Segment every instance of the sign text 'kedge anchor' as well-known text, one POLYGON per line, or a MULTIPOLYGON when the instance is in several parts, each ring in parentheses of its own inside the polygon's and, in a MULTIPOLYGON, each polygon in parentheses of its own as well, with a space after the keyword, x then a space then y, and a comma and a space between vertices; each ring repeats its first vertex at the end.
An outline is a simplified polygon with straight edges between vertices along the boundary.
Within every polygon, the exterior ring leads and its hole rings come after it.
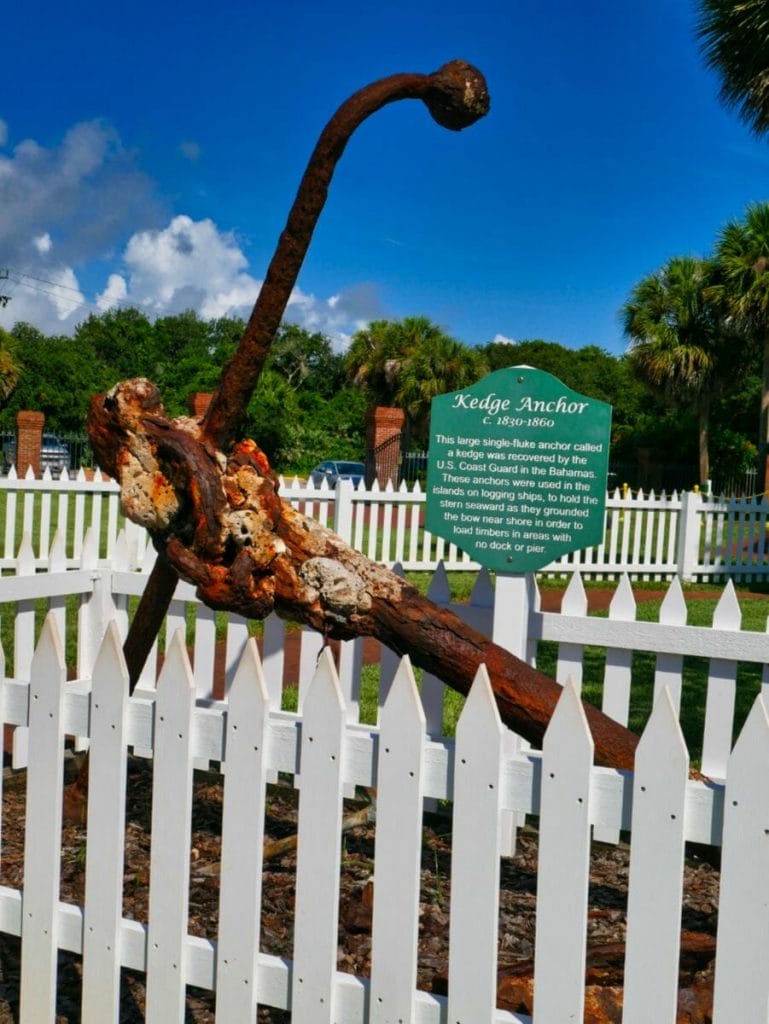
POLYGON ((523 366, 498 370, 471 387, 434 398, 432 404, 427 487, 426 528, 455 544, 486 568, 508 572, 535 572, 567 552, 598 544, 603 537, 612 406, 573 391, 549 373, 523 366))

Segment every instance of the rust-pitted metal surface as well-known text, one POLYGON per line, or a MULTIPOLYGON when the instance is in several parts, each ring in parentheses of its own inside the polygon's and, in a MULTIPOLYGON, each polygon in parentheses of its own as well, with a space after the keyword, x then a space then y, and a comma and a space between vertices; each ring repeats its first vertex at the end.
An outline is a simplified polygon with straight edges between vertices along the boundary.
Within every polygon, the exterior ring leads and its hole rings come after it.
MULTIPOLYGON (((431 74, 400 74, 376 81, 354 94, 338 110, 325 127, 312 154, 245 331, 235 355, 226 366, 202 426, 202 436, 215 449, 226 451, 240 436, 245 411, 288 302, 326 197, 334 169, 352 133, 366 118, 386 104, 402 99, 422 99, 436 122, 452 130, 461 130, 489 112, 489 97, 485 79, 477 69, 463 61, 453 60, 431 74)), ((137 680, 170 604, 177 578, 166 558, 158 557, 131 626, 124 648, 132 686, 137 680)), ((101 467, 107 468, 116 442, 93 415, 88 426, 101 467)), ((137 394, 138 403, 158 401, 152 385, 146 385, 148 390, 143 399, 137 394)), ((133 491, 135 513, 141 514, 143 496, 133 491)), ((160 518, 174 514, 173 509, 156 509, 160 518)), ((161 486, 160 481, 146 483, 149 490, 161 486)), ((156 545, 162 556, 162 541, 156 536, 156 545)), ((189 476, 191 486, 195 486, 195 475, 189 476)))
POLYGON ((220 448, 224 449, 239 436, 246 407, 257 381, 273 338, 283 316, 319 216, 325 203, 333 173, 351 135, 362 122, 385 105, 404 99, 422 100, 438 124, 453 130, 460 130, 471 125, 489 111, 489 95, 483 75, 464 61, 452 61, 432 74, 399 74, 374 82, 354 94, 341 106, 322 132, 310 159, 238 350, 224 370, 219 385, 202 425, 206 435, 220 448))
MULTIPOLYGON (((487 666, 503 721, 532 742, 540 742, 562 687, 469 628, 450 611, 436 607, 408 582, 345 544, 339 537, 279 498, 276 478, 259 447, 251 441, 236 443, 227 456, 212 449, 194 421, 166 419, 159 405, 147 403, 148 381, 125 381, 102 403, 95 401, 91 416, 98 433, 110 437, 115 459, 105 467, 117 477, 123 493, 130 493, 134 515, 149 523, 166 571, 174 572, 195 585, 201 599, 210 606, 261 619, 274 610, 281 616, 310 625, 328 638, 343 639, 371 635, 466 694, 481 663, 487 666)), ((637 737, 592 707, 586 707, 598 763, 631 769, 637 737)))
MULTIPOLYGON (((364 557, 316 522, 301 515, 279 497, 276 477, 256 442, 240 439, 243 416, 294 286, 337 161, 356 126, 385 104, 402 99, 421 99, 439 124, 455 131, 467 127, 490 109, 484 76, 466 63, 454 60, 431 75, 395 75, 367 86, 344 103, 322 132, 306 171, 238 350, 223 372, 220 385, 203 420, 166 418, 155 388, 146 380, 128 380, 92 402, 89 430, 99 465, 119 480, 127 516, 148 527, 159 556, 126 641, 125 651, 132 683, 137 679, 168 607, 178 575, 193 583, 206 604, 259 619, 272 612, 307 624, 333 639, 370 634, 466 694, 481 663, 487 665, 503 721, 534 743, 542 737, 562 688, 463 624, 456 616, 433 605, 400 577, 364 557)), ((631 769, 637 737, 594 709, 586 708, 599 763, 631 769)))

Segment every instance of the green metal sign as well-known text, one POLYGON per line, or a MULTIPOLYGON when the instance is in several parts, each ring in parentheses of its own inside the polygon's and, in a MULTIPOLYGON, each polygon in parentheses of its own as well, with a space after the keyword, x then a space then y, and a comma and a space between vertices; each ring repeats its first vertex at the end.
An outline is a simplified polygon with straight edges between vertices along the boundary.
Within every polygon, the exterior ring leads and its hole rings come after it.
POLYGON ((432 403, 427 485, 426 529, 453 543, 489 569, 514 573, 536 571, 568 552, 598 544, 603 539, 611 418, 611 406, 573 391, 549 373, 524 366, 496 371, 469 388, 436 397, 432 403))

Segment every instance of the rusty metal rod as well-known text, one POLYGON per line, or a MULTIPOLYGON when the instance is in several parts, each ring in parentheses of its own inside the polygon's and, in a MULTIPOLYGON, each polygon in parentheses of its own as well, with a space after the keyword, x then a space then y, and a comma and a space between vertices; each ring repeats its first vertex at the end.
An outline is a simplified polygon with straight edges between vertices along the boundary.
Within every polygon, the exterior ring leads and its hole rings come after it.
MULTIPOLYGON (((489 112, 489 98, 485 79, 477 69, 463 61, 451 61, 432 74, 399 74, 373 82, 346 100, 323 129, 308 164, 237 351, 224 368, 215 394, 203 421, 204 436, 218 449, 225 450, 240 436, 246 410, 295 285, 316 224, 325 203, 334 169, 355 129, 372 114, 389 103, 404 99, 422 99, 436 123, 458 132, 489 112)), ((162 545, 123 647, 128 664, 131 689, 135 686, 167 612, 179 576, 162 555, 162 545)))
POLYGON ((387 104, 403 99, 420 99, 425 102, 433 118, 445 127, 460 130, 488 113, 489 101, 485 80, 479 71, 462 61, 453 61, 432 74, 399 74, 375 82, 365 87, 344 102, 323 130, 310 159, 238 349, 223 371, 215 394, 203 420, 203 432, 219 450, 226 450, 241 434, 242 422, 274 336, 280 324, 325 201, 336 165, 355 129, 369 116, 387 104))

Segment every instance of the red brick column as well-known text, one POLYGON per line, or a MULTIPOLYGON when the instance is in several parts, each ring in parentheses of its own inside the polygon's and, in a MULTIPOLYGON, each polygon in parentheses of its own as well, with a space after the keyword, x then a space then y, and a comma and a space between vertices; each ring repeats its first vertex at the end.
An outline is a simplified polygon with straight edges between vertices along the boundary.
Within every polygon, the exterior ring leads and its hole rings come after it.
POLYGON ((401 437, 405 420, 405 412, 401 409, 389 407, 376 407, 368 410, 366 416, 366 444, 367 448, 366 471, 366 483, 369 487, 375 478, 383 488, 390 479, 395 487, 399 482, 399 476, 401 437))
POLYGON ((191 415, 197 418, 200 418, 205 415, 213 397, 213 393, 194 393, 188 397, 188 407, 191 415))
POLYGON ((32 466, 35 476, 39 478, 41 474, 41 457, 42 435, 45 418, 44 413, 33 411, 20 411, 16 417, 17 434, 16 439, 16 472, 21 479, 26 475, 28 467, 32 466))

